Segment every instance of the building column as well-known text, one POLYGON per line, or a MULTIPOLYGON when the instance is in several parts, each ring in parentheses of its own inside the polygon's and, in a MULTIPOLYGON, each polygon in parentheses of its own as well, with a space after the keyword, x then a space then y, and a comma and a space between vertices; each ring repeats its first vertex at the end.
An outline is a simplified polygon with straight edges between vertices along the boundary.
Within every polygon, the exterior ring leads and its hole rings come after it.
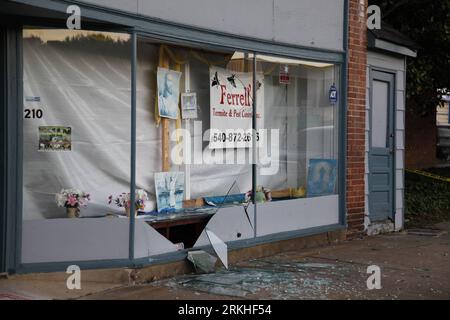
POLYGON ((365 129, 366 84, 367 46, 367 0, 349 0, 348 43, 348 87, 347 120, 347 155, 346 182, 347 234, 347 238, 356 238, 362 236, 364 231, 365 187, 364 175, 365 173, 365 129))

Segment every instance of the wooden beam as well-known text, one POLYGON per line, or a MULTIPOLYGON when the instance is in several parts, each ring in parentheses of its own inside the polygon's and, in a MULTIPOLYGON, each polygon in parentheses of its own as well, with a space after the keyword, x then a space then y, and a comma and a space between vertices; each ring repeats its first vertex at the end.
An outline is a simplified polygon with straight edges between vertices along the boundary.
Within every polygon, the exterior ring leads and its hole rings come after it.
MULTIPOLYGON (((162 172, 170 172, 170 157, 169 159, 170 151, 170 120, 167 118, 161 118, 162 142, 162 172)), ((165 53, 164 55, 164 50, 160 50, 160 64, 161 67, 169 69, 170 67, 169 57, 165 53)))
POLYGON ((162 172, 166 172, 170 171, 170 161, 169 157, 170 149, 170 131, 169 129, 170 123, 168 118, 163 118, 161 119, 162 139, 162 172))

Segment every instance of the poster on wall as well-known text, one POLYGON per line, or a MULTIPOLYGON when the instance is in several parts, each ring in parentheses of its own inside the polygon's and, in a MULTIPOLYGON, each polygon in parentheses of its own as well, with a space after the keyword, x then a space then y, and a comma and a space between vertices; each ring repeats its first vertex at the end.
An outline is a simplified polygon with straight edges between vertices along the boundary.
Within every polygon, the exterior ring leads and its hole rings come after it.
POLYGON ((280 66, 279 75, 279 83, 282 84, 289 85, 290 83, 289 67, 286 65, 282 66, 280 66))
POLYGON ((307 193, 308 197, 313 197, 329 195, 334 194, 335 188, 337 169, 337 160, 331 159, 309 159, 308 178, 308 182, 307 193))
POLYGON ((196 119, 197 117, 197 97, 196 93, 191 92, 189 93, 182 93, 181 97, 181 101, 182 119, 196 119))
POLYGON ((178 117, 180 89, 180 84, 181 72, 171 70, 163 68, 158 67, 157 72, 158 101, 158 106, 160 118, 161 117, 173 119, 177 119, 178 117))
POLYGON ((72 151, 71 136, 71 127, 61 126, 39 126, 39 134, 38 151, 72 151))
POLYGON ((178 210, 182 209, 182 203, 184 195, 184 172, 159 172, 155 174, 155 186, 157 205, 157 212, 169 212, 178 210))
MULTIPOLYGON (((224 148, 247 148, 252 147, 252 128, 253 80, 252 73, 236 72, 216 67, 210 67, 210 139, 209 148, 213 149, 224 148)), ((256 92, 256 108, 257 128, 263 128, 264 102, 264 96, 263 75, 256 75, 258 86, 256 92)))

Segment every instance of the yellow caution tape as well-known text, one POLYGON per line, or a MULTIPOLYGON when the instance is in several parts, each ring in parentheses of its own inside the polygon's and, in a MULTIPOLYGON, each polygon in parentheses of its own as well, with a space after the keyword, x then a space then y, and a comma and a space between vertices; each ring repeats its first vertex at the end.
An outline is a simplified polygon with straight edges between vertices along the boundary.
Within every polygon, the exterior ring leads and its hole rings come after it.
POLYGON ((441 181, 448 182, 450 183, 450 178, 444 177, 438 175, 423 171, 414 169, 405 169, 405 171, 412 173, 413 173, 437 180, 441 181))

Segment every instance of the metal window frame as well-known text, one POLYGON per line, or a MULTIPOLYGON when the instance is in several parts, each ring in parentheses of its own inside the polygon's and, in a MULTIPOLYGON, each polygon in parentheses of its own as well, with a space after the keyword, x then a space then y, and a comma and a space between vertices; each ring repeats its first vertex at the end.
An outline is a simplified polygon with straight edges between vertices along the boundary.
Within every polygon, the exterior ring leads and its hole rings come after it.
POLYGON ((17 111, 17 107, 22 99, 22 63, 17 57, 22 56, 21 27, 17 25, 8 25, 3 28, 5 35, 4 39, 5 48, 4 65, 6 82, 3 89, 5 92, 2 103, 3 109, 1 113, 3 126, 2 145, 2 165, 2 181, 2 197, 3 201, 0 213, 3 224, 2 237, 2 249, 0 252, 3 256, 1 270, 12 274, 16 269, 20 262, 21 236, 20 228, 22 221, 22 212, 21 208, 22 200, 22 160, 22 152, 23 146, 20 142, 22 141, 22 110, 17 111))
MULTIPOLYGON (((209 49, 232 49, 254 54, 254 64, 257 54, 266 54, 307 60, 333 63, 339 66, 341 78, 340 84, 341 98, 339 102, 340 113, 339 122, 339 163, 338 167, 339 201, 339 224, 335 225, 323 226, 281 233, 245 240, 229 242, 230 248, 241 248, 259 244, 295 238, 301 236, 346 229, 346 152, 347 140, 346 136, 348 72, 348 27, 349 11, 348 0, 344 0, 344 10, 343 51, 325 50, 279 43, 227 34, 143 17, 76 1, 54 0, 16 0, 16 2, 42 8, 64 12, 68 4, 78 4, 82 9, 83 15, 93 19, 102 20, 122 25, 113 31, 118 32, 130 33, 132 39, 131 58, 132 67, 131 126, 131 142, 130 189, 132 200, 132 207, 130 211, 134 212, 134 199, 136 184, 136 89, 137 37, 142 36, 157 40, 167 41, 177 45, 194 45, 198 48, 209 49)), ((30 263, 23 264, 21 260, 22 216, 22 172, 23 168, 22 149, 23 145, 21 108, 17 108, 12 140, 8 146, 11 148, 11 142, 15 142, 17 149, 10 153, 8 148, 8 155, 12 156, 17 179, 8 182, 8 186, 14 186, 13 190, 17 195, 14 205, 15 209, 7 213, 9 218, 16 211, 14 230, 14 255, 14 261, 9 264, 8 270, 12 273, 20 273, 62 271, 70 264, 76 264, 85 269, 124 267, 139 267, 182 260, 186 257, 187 250, 179 252, 157 256, 152 256, 152 262, 148 258, 140 259, 134 259, 134 241, 135 219, 132 213, 130 218, 129 249, 129 259, 85 261, 30 263)), ((15 62, 19 71, 17 77, 16 107, 21 105, 22 97, 22 50, 21 45, 22 35, 21 28, 18 37, 18 54, 15 62)), ((37 20, 33 22, 37 26, 45 26, 46 22, 37 20)), ((256 216, 256 205, 254 213, 256 216)))
MULTIPOLYGON (((1 114, 0 137, 0 166, 1 174, 4 178, 7 173, 7 153, 6 149, 7 143, 7 136, 8 128, 6 107, 7 103, 7 97, 6 93, 7 89, 7 74, 6 65, 7 61, 6 54, 7 43, 6 38, 7 30, 0 25, 0 68, 1 72, 0 79, 0 110, 1 114)), ((0 266, 0 273, 6 272, 6 255, 7 251, 6 246, 7 241, 6 238, 7 225, 6 206, 6 197, 5 192, 1 192, 0 195, 0 266)), ((2 178, 0 190, 7 190, 7 180, 2 178)))

